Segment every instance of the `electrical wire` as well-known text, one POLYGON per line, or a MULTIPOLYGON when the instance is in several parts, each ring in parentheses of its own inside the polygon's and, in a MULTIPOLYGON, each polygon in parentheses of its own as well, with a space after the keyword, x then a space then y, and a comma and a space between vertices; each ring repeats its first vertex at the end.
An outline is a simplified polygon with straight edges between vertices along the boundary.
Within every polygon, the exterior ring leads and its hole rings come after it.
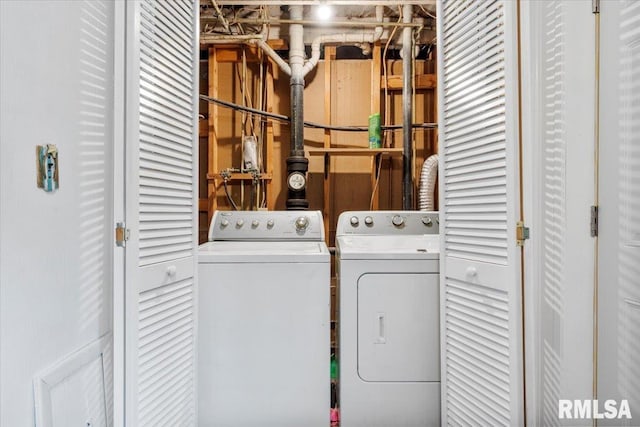
MULTIPOLYGON (((200 95, 200 99, 236 110, 242 111, 243 110, 250 113, 260 115, 280 121, 284 123, 290 123, 291 119, 287 116, 275 113, 272 113, 238 105, 230 102, 221 100, 204 95, 200 95)), ((308 121, 304 121, 304 127, 349 132, 368 132, 368 126, 330 126, 308 121)), ((437 123, 417 123, 412 125, 413 128, 422 129, 434 129, 438 127, 437 123)), ((397 130, 402 129, 402 125, 385 125, 380 127, 383 130, 397 130)))
POLYGON ((374 186, 372 190, 370 201, 370 210, 373 210, 373 200, 379 185, 380 176, 381 172, 382 160, 382 156, 378 156, 377 163, 376 173, 376 177, 374 186))
POLYGON ((211 2, 217 13, 222 23, 225 30, 226 31, 230 34, 232 33, 231 29, 230 28, 229 23, 226 18, 225 18, 222 10, 215 0, 211 0, 211 2))
MULTIPOLYGON (((387 62, 386 57, 388 50, 390 44, 396 32, 398 27, 394 27, 388 39, 384 49, 382 58, 383 62, 383 73, 385 82, 384 95, 385 96, 384 103, 385 110, 384 125, 387 126, 390 120, 390 115, 388 87, 388 77, 387 62)), ((389 134, 385 134, 383 146, 388 148, 390 145, 389 138, 389 134)), ((399 23, 402 19, 402 10, 399 6, 399 23)))
POLYGON ((436 16, 431 13, 427 10, 422 5, 418 5, 419 7, 422 11, 424 13, 431 18, 435 20, 437 19, 436 16))

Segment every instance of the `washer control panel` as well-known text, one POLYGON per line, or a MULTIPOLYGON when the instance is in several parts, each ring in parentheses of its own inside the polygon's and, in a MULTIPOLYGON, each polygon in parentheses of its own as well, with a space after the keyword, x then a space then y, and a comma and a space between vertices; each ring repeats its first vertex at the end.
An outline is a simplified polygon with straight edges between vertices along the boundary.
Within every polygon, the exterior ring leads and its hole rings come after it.
POLYGON ((302 240, 309 241, 324 241, 324 225, 321 211, 216 211, 209 228, 208 241, 230 241, 241 240, 262 241, 302 240))
POLYGON ((408 235, 439 234, 439 212, 415 211, 348 211, 341 214, 338 220, 337 230, 336 235, 408 235))

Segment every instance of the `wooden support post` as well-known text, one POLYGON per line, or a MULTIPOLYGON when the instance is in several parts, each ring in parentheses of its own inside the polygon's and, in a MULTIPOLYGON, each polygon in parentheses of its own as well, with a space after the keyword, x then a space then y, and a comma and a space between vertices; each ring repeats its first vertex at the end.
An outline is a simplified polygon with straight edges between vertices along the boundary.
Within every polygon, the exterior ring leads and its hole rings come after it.
MULTIPOLYGON (((273 167, 274 132, 273 125, 273 120, 266 118, 266 142, 265 169, 266 173, 272 177, 274 172, 273 167)), ((273 112, 274 88, 274 64, 270 58, 267 60, 266 86, 266 108, 267 112, 273 112)), ((275 198, 273 188, 273 178, 265 181, 266 185, 267 201, 267 210, 273 210, 275 206, 275 198)))
MULTIPOLYGON (((380 105, 381 83, 381 71, 382 67, 381 62, 381 47, 379 41, 374 44, 372 52, 371 77, 371 106, 370 108, 371 114, 380 113, 381 111, 380 105)), ((379 210, 379 191, 376 187, 378 177, 381 172, 379 167, 382 160, 382 156, 371 156, 371 187, 372 191, 371 204, 370 208, 373 210, 379 210)), ((381 140, 384 142, 384 135, 381 140)))
MULTIPOLYGON (((331 103, 332 81, 332 64, 336 57, 336 46, 325 46, 324 51, 324 85, 325 97, 324 101, 325 123, 331 125, 331 103)), ((333 213, 331 208, 332 204, 331 171, 330 172, 331 163, 331 159, 326 155, 324 167, 323 210, 324 223, 326 239, 327 244, 330 245, 331 225, 331 217, 333 213)), ((331 148, 331 130, 324 130, 324 148, 331 148)))
MULTIPOLYGON (((207 174, 208 177, 212 176, 218 172, 218 146, 217 142, 218 120, 218 105, 214 103, 209 103, 208 112, 208 151, 207 174)), ((208 61, 208 95, 214 98, 218 98, 218 79, 219 69, 218 65, 216 47, 210 47, 208 61)), ((217 202, 218 182, 215 178, 207 178, 208 209, 208 223, 210 223, 214 212, 217 208, 217 202)))

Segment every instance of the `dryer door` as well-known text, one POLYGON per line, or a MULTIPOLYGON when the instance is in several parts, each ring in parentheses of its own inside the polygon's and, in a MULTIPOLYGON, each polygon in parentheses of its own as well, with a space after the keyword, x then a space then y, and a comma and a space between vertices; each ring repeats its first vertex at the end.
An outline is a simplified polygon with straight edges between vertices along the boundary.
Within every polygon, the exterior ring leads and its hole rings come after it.
POLYGON ((423 382, 440 380, 439 339, 439 287, 438 274, 414 273, 371 273, 362 275, 358 281, 358 374, 363 381, 380 382, 423 382))

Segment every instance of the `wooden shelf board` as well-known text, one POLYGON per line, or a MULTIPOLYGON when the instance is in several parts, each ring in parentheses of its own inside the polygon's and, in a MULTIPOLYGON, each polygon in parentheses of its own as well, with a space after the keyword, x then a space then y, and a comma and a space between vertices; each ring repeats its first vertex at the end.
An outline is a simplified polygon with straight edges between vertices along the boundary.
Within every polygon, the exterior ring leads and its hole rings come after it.
MULTIPOLYGON (((436 74, 419 74, 415 76, 415 89, 419 90, 422 89, 435 89, 437 86, 437 78, 436 74)), ((390 75, 387 77, 388 81, 388 90, 402 90, 403 84, 403 80, 401 75, 390 75)), ((381 90, 384 90, 386 85, 384 75, 381 78, 381 85, 380 83, 381 90)))
MULTIPOLYGON (((235 172, 227 179, 232 180, 253 180, 253 174, 249 173, 241 173, 235 172)), ((216 173, 218 174, 207 174, 207 179, 210 180, 223 179, 222 174, 216 173)), ((273 175, 269 173, 267 174, 263 174, 257 179, 262 180, 271 180, 273 175)))
POLYGON ((379 148, 375 149, 363 148, 346 148, 332 147, 330 148, 309 148, 308 151, 309 155, 333 155, 356 156, 372 156, 380 154, 391 156, 398 156, 402 155, 403 149, 401 148, 379 148))

